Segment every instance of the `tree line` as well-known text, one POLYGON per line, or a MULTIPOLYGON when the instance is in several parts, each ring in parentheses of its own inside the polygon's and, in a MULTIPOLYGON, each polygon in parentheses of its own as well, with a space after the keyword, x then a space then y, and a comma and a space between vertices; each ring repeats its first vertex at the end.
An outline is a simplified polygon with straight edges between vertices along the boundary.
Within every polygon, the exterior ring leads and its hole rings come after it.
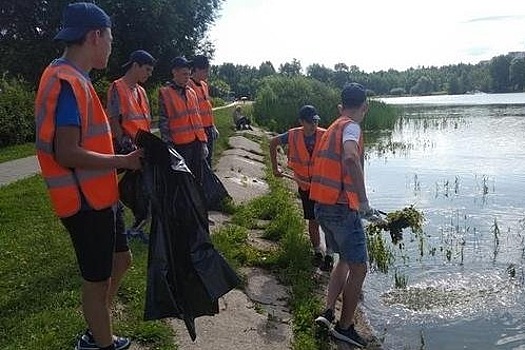
POLYGON ((511 53, 474 64, 456 64, 439 67, 425 67, 411 68, 404 71, 391 70, 368 73, 364 72, 354 65, 349 66, 345 63, 339 63, 330 68, 320 64, 313 64, 307 67, 304 74, 299 60, 294 59, 290 62, 282 64, 276 70, 271 62, 265 61, 258 67, 228 63, 212 67, 212 85, 217 88, 217 92, 225 96, 255 96, 261 83, 265 77, 277 74, 287 77, 305 76, 316 80, 336 89, 341 89, 348 81, 356 81, 366 86, 370 93, 376 95, 419 95, 442 94, 462 94, 479 92, 494 93, 523 92, 525 84, 525 53, 511 53))

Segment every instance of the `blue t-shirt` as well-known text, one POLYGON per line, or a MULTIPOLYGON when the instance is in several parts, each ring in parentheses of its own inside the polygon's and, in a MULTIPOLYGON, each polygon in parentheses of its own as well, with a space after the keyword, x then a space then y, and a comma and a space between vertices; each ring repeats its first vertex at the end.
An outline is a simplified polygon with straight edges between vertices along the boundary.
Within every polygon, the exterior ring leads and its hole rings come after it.
MULTIPOLYGON (((316 138, 316 133, 313 133, 313 134, 309 136, 305 135, 304 140, 306 148, 310 155, 312 155, 315 146, 316 138)), ((282 133, 284 134, 279 135, 280 142, 283 146, 284 145, 288 144, 289 132, 282 133)))
MULTIPOLYGON (((58 98, 56 110, 56 127, 67 126, 80 126, 80 113, 76 99, 71 86, 67 81, 61 80, 61 90, 58 98)), ((66 64, 71 66, 81 73, 86 79, 90 80, 89 75, 78 68, 64 58, 59 58, 52 63, 55 65, 59 65, 66 64)))

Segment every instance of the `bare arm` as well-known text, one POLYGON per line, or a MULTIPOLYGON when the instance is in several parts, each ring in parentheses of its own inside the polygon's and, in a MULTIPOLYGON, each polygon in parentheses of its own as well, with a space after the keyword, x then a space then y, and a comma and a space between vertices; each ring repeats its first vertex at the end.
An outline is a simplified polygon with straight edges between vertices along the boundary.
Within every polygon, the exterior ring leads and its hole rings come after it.
POLYGON ((120 124, 117 115, 117 117, 111 117, 109 120, 113 138, 116 140, 120 140, 122 138, 123 132, 120 124))
POLYGON ((350 175, 354 183, 358 197, 360 203, 368 207, 368 201, 366 193, 366 189, 365 185, 363 167, 361 163, 360 154, 358 145, 354 140, 349 140, 344 142, 343 146, 344 152, 344 165, 347 166, 350 175))
POLYGON ((90 151, 80 147, 80 129, 74 126, 57 127, 55 138, 55 152, 56 160, 61 166, 69 168, 78 168, 98 170, 103 169, 114 169, 118 168, 131 169, 141 169, 140 157, 142 156, 142 150, 138 150, 126 155, 103 154, 90 151))
POLYGON ((276 136, 271 139, 270 142, 269 146, 270 150, 270 158, 272 169, 273 174, 277 177, 281 177, 282 175, 278 168, 277 157, 277 147, 281 144, 280 140, 280 136, 276 136))

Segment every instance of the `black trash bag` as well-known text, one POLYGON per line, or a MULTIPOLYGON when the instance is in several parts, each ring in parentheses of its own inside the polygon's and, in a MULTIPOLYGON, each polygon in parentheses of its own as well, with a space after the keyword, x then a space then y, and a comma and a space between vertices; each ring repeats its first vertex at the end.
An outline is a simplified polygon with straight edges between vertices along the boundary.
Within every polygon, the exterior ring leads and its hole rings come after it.
POLYGON ((147 220, 149 212, 149 199, 146 193, 143 181, 143 176, 142 171, 136 170, 135 171, 127 170, 120 180, 118 185, 119 191, 119 196, 122 203, 132 211, 135 219, 135 223, 147 220))
POLYGON ((222 205, 225 199, 231 197, 223 184, 218 177, 213 171, 206 161, 203 167, 203 175, 202 184, 205 198, 206 202, 206 206, 208 210, 218 211, 222 211, 222 205))
POLYGON ((148 260, 146 302, 144 316, 145 320, 155 320, 167 317, 174 317, 183 319, 192 340, 197 339, 194 318, 205 315, 213 315, 218 313, 218 298, 239 285, 240 279, 219 253, 215 249, 210 239, 207 212, 201 189, 179 154, 153 134, 141 130, 137 135, 136 141, 138 146, 144 149, 145 157, 143 172, 144 180, 151 202, 151 215, 152 221, 148 260))

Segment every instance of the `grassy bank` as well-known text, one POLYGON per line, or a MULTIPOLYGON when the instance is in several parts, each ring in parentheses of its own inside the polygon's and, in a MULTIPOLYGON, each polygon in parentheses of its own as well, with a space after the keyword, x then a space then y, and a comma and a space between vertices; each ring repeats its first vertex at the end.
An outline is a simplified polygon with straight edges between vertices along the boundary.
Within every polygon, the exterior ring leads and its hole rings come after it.
MULTIPOLYGON (((31 350, 73 348, 76 337, 85 327, 80 304, 80 289, 81 283, 74 254, 68 234, 51 210, 47 192, 40 176, 36 176, 3 187, 0 196, 0 250, 3 254, 0 263, 0 350, 26 349, 31 350)), ((292 292, 290 303, 293 315, 294 349, 316 349, 323 348, 315 338, 312 320, 321 307, 319 299, 312 296, 317 287, 312 278, 308 238, 305 234, 305 225, 294 197, 282 183, 267 174, 272 193, 257 199, 246 205, 231 208, 234 224, 223 228, 212 237, 218 248, 234 266, 259 266, 270 269, 278 275, 282 282, 290 286, 292 292), (271 253, 260 252, 247 244, 247 231, 257 224, 258 219, 270 220, 264 231, 268 238, 279 242, 280 249, 271 253)), ((146 322, 142 320, 144 308, 147 260, 147 246, 137 241, 131 241, 134 260, 133 266, 126 276, 119 292, 114 322, 115 333, 129 336, 149 349, 166 350, 174 348, 174 335, 170 326, 164 321, 146 322)), ((215 114, 221 136, 215 150, 216 159, 228 146, 226 141, 234 132, 231 120, 231 108, 217 110, 215 114)), ((247 114, 250 114, 249 106, 245 106, 247 114)))
POLYGON ((35 147, 34 143, 26 143, 19 145, 11 146, 0 148, 0 163, 1 163, 17 159, 26 157, 31 156, 36 154, 35 147))

